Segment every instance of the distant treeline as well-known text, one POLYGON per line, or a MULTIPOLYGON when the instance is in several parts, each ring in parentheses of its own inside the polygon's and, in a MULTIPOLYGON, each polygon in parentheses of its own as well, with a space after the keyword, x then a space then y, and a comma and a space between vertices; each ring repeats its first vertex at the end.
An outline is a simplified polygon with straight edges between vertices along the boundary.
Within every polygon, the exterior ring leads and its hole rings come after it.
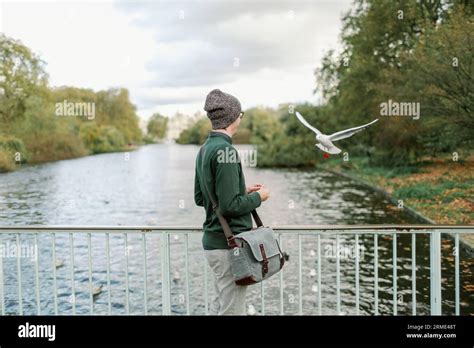
POLYGON ((168 122, 169 118, 165 116, 158 113, 154 113, 150 118, 147 123, 147 133, 144 138, 144 142, 148 144, 153 143, 161 142, 166 136, 168 131, 168 122))
MULTIPOLYGON (((207 138, 210 131, 212 130, 210 120, 206 117, 202 116, 197 119, 190 127, 182 131, 176 141, 179 144, 197 144, 195 145, 203 144, 207 138)), ((251 111, 246 111, 245 117, 242 120, 241 125, 238 132, 233 139, 233 143, 240 143, 246 144, 252 142, 251 137, 250 125, 251 115, 251 111)))
MULTIPOLYGON (((457 0, 445 1, 394 1, 356 0, 352 10, 343 17, 342 48, 340 52, 329 51, 315 72, 316 82, 315 91, 324 96, 324 103, 320 106, 309 105, 283 105, 277 110, 255 108, 246 111, 236 142, 248 142, 258 145, 258 166, 306 166, 315 164, 316 160, 314 134, 298 122, 293 112, 298 109, 311 124, 328 134, 366 123, 376 118, 381 120, 374 126, 352 138, 342 140, 336 144, 351 155, 368 157, 373 165, 404 166, 417 162, 422 158, 457 152, 460 157, 472 150, 474 143, 474 100, 473 93, 474 63, 474 2, 457 0)), ((179 143, 203 143, 210 126, 208 120, 203 119, 181 134, 179 143)))
POLYGON ((123 150, 142 142, 142 133, 139 127, 139 119, 126 89, 112 89, 95 92, 91 90, 71 87, 51 88, 48 84, 48 77, 44 69, 44 63, 33 52, 18 41, 9 38, 2 34, 0 38, 0 59, 1 65, 0 78, 0 172, 11 170, 19 163, 37 163, 72 158, 92 154, 123 150))

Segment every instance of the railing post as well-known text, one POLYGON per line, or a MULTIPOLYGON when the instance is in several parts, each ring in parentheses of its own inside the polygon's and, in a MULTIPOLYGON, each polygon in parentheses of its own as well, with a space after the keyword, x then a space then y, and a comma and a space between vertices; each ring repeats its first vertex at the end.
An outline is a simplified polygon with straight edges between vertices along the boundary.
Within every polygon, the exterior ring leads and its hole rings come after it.
POLYGON ((459 247, 459 233, 456 233, 455 236, 455 315, 459 316, 460 314, 460 287, 459 262, 459 257, 460 252, 459 247))
POLYGON ((52 243, 51 247, 53 255, 53 277, 54 297, 54 314, 58 316, 58 289, 56 273, 56 233, 52 233, 51 236, 52 243))
MULTIPOLYGON (((74 255, 74 237, 72 231, 69 235, 70 247, 70 267, 71 289, 71 298, 70 296, 72 307, 72 314, 75 315, 76 313, 76 305, 75 282, 75 278, 74 255)), ((56 235, 54 232, 52 235, 53 267, 53 271, 54 301, 55 313, 57 316, 58 312, 57 289, 56 264, 56 260, 55 245, 56 235)))
POLYGON ((0 296, 1 314, 2 316, 5 315, 5 310, 4 291, 4 282, 3 277, 4 279, 3 270, 3 255, 0 255, 0 296))
POLYGON ((317 248, 318 252, 317 256, 318 260, 317 265, 318 263, 318 283, 317 287, 318 297, 318 315, 322 316, 322 300, 321 273, 321 268, 322 270, 321 263, 321 242, 320 233, 318 233, 317 236, 317 248))
POLYGON ((170 283, 169 252, 169 234, 166 232, 161 232, 161 252, 162 274, 162 285, 163 315, 170 315, 170 283))
POLYGON ((393 235, 392 246, 392 276, 393 298, 393 315, 397 315, 398 311, 397 302, 398 302, 397 291, 397 276, 398 278, 397 271, 397 232, 395 231, 393 235))
POLYGON ((340 285, 340 239, 339 234, 336 234, 336 297, 337 295, 336 305, 337 315, 341 315, 341 306, 340 285))
POLYGON ((88 233, 87 236, 88 256, 88 268, 89 288, 89 297, 90 315, 93 315, 94 313, 93 293, 92 276, 92 256, 91 237, 91 233, 88 233))
POLYGON ((299 307, 298 311, 299 315, 303 315, 303 310, 302 291, 302 270, 303 266, 302 265, 303 261, 302 256, 302 237, 300 233, 298 233, 298 259, 299 257, 298 266, 298 291, 299 307))
POLYGON ((360 254, 359 237, 358 233, 355 233, 355 261, 356 275, 355 282, 356 302, 356 315, 360 315, 360 287, 359 270, 360 254))
POLYGON ((411 266, 412 270, 412 316, 416 316, 416 286, 416 233, 412 233, 412 262, 411 266))
POLYGON ((431 294, 430 298, 431 302, 431 315, 441 315, 441 299, 442 301, 441 292, 441 232, 435 230, 430 233, 430 284, 431 294))
POLYGON ((110 262, 110 234, 108 231, 106 234, 106 253, 107 273, 107 288, 108 302, 108 315, 111 315, 111 291, 110 262))
POLYGON ((378 315, 379 314, 378 309, 378 259, 378 237, 377 233, 374 233, 374 315, 378 315))
POLYGON ((130 250, 128 246, 128 236, 127 232, 124 233, 125 261, 125 288, 126 286, 125 292, 126 290, 125 297, 125 311, 127 315, 130 313, 129 294, 130 290, 129 289, 129 254, 130 250))
POLYGON ((148 277, 147 268, 147 249, 146 236, 145 232, 142 232, 142 241, 143 261, 143 276, 144 296, 144 314, 147 315, 148 313, 148 292, 147 281, 148 277))
POLYGON ((41 315, 41 311, 40 292, 39 269, 39 262, 38 241, 38 233, 34 233, 35 249, 35 289, 37 308, 37 315, 41 315))
POLYGON ((209 314, 209 310, 208 291, 208 268, 207 260, 203 259, 204 275, 204 293, 205 311, 205 315, 207 315, 209 314))
MULTIPOLYGON (((280 279, 280 315, 284 315, 284 284, 283 273, 283 269, 279 271, 280 279)), ((280 248, 283 250, 282 237, 282 233, 278 233, 280 234, 278 235, 280 248)))
POLYGON ((185 263, 186 283, 186 314, 190 316, 190 299, 189 292, 190 294, 189 287, 189 257, 188 252, 189 254, 188 248, 189 248, 188 244, 189 236, 187 232, 185 235, 184 245, 185 251, 185 263))
MULTIPOLYGON (((22 281, 22 277, 21 260, 21 256, 18 252, 17 257, 17 271, 18 287, 18 291, 19 311, 19 315, 23 315, 23 300, 22 281)), ((18 232, 16 235, 16 243, 17 251, 21 250, 20 247, 20 235, 18 232)))

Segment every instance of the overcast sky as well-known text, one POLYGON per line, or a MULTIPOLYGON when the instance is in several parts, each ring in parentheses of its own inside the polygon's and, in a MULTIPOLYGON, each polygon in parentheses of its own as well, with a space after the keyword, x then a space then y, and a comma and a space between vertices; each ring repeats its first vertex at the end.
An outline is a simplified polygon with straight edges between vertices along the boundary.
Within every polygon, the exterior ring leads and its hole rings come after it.
POLYGON ((132 101, 137 105, 139 116, 146 118, 156 111, 170 116, 178 111, 190 114, 202 110, 206 94, 215 87, 238 96, 244 109, 255 105, 276 106, 281 103, 309 101, 316 104, 318 97, 313 95, 315 82, 313 73, 325 52, 340 45, 341 16, 352 6, 349 0, 302 1, 248 0, 140 1, 2 1, 0 30, 9 36, 20 40, 47 61, 46 69, 52 86, 69 85, 97 90, 113 87, 124 87, 130 89, 132 101))

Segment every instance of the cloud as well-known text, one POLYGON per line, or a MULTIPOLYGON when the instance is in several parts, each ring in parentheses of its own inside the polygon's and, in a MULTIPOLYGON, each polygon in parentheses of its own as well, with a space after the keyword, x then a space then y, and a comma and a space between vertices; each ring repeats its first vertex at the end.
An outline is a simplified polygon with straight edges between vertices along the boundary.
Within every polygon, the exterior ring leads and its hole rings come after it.
POLYGON ((139 102, 143 107, 143 113, 147 115, 158 112, 168 115, 174 114, 177 110, 187 114, 193 114, 197 111, 203 111, 204 101, 208 93, 215 88, 219 88, 238 97, 244 109, 257 105, 268 106, 276 106, 283 103, 318 102, 317 97, 313 96, 311 87, 314 82, 312 65, 306 65, 283 71, 271 69, 263 69, 257 73, 244 76, 234 81, 206 86, 178 87, 164 87, 145 88, 139 92, 140 98, 139 102))
POLYGON ((141 89, 139 95, 140 104, 144 107, 151 107, 154 105, 175 105, 185 103, 201 102, 205 96, 203 89, 199 87, 167 88, 158 88, 145 88, 141 89))
POLYGON ((97 90, 112 87, 129 88, 132 101, 137 105, 139 115, 147 117, 153 112, 161 112, 170 115, 179 110, 190 114, 202 109, 205 97, 212 88, 220 88, 237 96, 245 108, 257 105, 275 106, 283 102, 313 101, 314 80, 313 73, 326 50, 338 47, 338 37, 341 26, 341 15, 351 7, 351 1, 267 0, 174 0, 95 2, 75 0, 62 2, 32 1, 3 1, 3 31, 8 35, 23 42, 47 62, 47 68, 52 86, 69 85, 97 90))
POLYGON ((253 74, 265 68, 282 70, 311 63, 316 65, 322 56, 323 48, 336 44, 341 12, 347 9, 348 1, 314 1, 240 1, 196 1, 118 2, 116 6, 121 10, 134 16, 134 24, 152 30, 157 44, 155 53, 146 66, 153 76, 149 85, 155 87, 174 87, 207 85, 231 82, 246 75, 253 74))

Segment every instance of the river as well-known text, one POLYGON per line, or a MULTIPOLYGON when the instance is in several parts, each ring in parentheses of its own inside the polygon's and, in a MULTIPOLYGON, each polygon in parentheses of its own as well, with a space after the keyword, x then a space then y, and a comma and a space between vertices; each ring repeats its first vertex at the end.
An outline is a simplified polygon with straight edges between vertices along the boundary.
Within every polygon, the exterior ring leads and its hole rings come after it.
MULTIPOLYGON (((131 153, 113 153, 24 167, 14 172, 0 174, 0 225, 115 225, 201 226, 204 216, 203 208, 195 206, 193 199, 194 161, 199 147, 190 145, 160 144, 144 146, 131 153)), ((395 207, 381 195, 348 179, 327 172, 311 169, 263 169, 244 167, 247 185, 258 182, 269 187, 272 197, 258 210, 262 219, 267 225, 367 224, 420 223, 415 218, 395 207)), ((56 241, 58 302, 59 312, 70 314, 74 300, 77 313, 88 313, 88 273, 86 236, 82 234, 74 237, 75 274, 74 281, 76 298, 71 299, 69 236, 65 233, 57 233, 56 241)), ((317 289, 316 238, 306 235, 302 240, 303 278, 302 298, 304 310, 314 314, 317 307, 317 293, 321 290, 323 315, 335 312, 335 260, 325 253, 322 259, 322 289, 317 289)), ((387 234, 379 237, 379 314, 390 314, 392 310, 392 236, 387 234)), ((398 314, 411 314, 411 236, 398 237, 398 314)), ((143 297, 141 235, 129 236, 129 258, 130 314, 143 313, 143 297)), ((161 313, 161 297, 159 235, 149 235, 147 242, 148 279, 148 313, 161 313)), ((365 235, 359 239, 365 250, 361 259, 360 288, 360 308, 362 315, 374 312, 373 261, 373 236, 365 235)), ((39 237, 40 292, 42 313, 49 314, 54 312, 52 293, 53 280, 51 235, 39 237)), ((203 261, 198 234, 190 237, 190 311, 195 314, 203 314, 203 261)), ((124 276, 123 236, 117 235, 111 238, 112 313, 124 314, 124 276)), ((425 234, 417 237, 417 310, 419 314, 429 314, 429 239, 425 234)), ((292 256, 284 271, 285 279, 283 295, 285 314, 298 314, 298 259, 295 238, 288 238, 282 244, 292 256)), ((171 238, 172 310, 174 314, 184 314, 183 236, 171 238)), ((102 293, 95 297, 94 312, 107 313, 106 270, 104 252, 104 235, 92 235, 93 286, 103 285, 102 293)), ((341 260, 341 314, 355 314, 354 259, 350 254, 341 260)), ((454 271, 451 240, 445 239, 443 243, 443 313, 452 314, 454 310, 454 271)), ((6 314, 18 312, 18 279, 15 258, 3 258, 6 314)), ((35 313, 34 262, 24 258, 21 262, 24 312, 29 315, 35 313)), ((472 263, 462 261, 461 266, 461 314, 474 314, 473 295, 466 289, 473 284, 472 263)), ((266 314, 277 314, 280 310, 280 288, 278 275, 265 283, 266 314)), ((260 286, 252 286, 249 291, 248 304, 260 311, 260 286)), ((334 246, 334 236, 322 236, 322 253, 334 246)), ((3 245, 12 245, 17 241, 12 233, 1 236, 3 245)), ((346 250, 353 246, 353 236, 341 236, 341 243, 346 250)), ((31 245, 33 236, 21 236, 21 244, 31 245)), ((249 146, 241 145, 238 149, 249 150, 249 146)), ((461 254, 461 260, 467 260, 467 255, 461 254)))

